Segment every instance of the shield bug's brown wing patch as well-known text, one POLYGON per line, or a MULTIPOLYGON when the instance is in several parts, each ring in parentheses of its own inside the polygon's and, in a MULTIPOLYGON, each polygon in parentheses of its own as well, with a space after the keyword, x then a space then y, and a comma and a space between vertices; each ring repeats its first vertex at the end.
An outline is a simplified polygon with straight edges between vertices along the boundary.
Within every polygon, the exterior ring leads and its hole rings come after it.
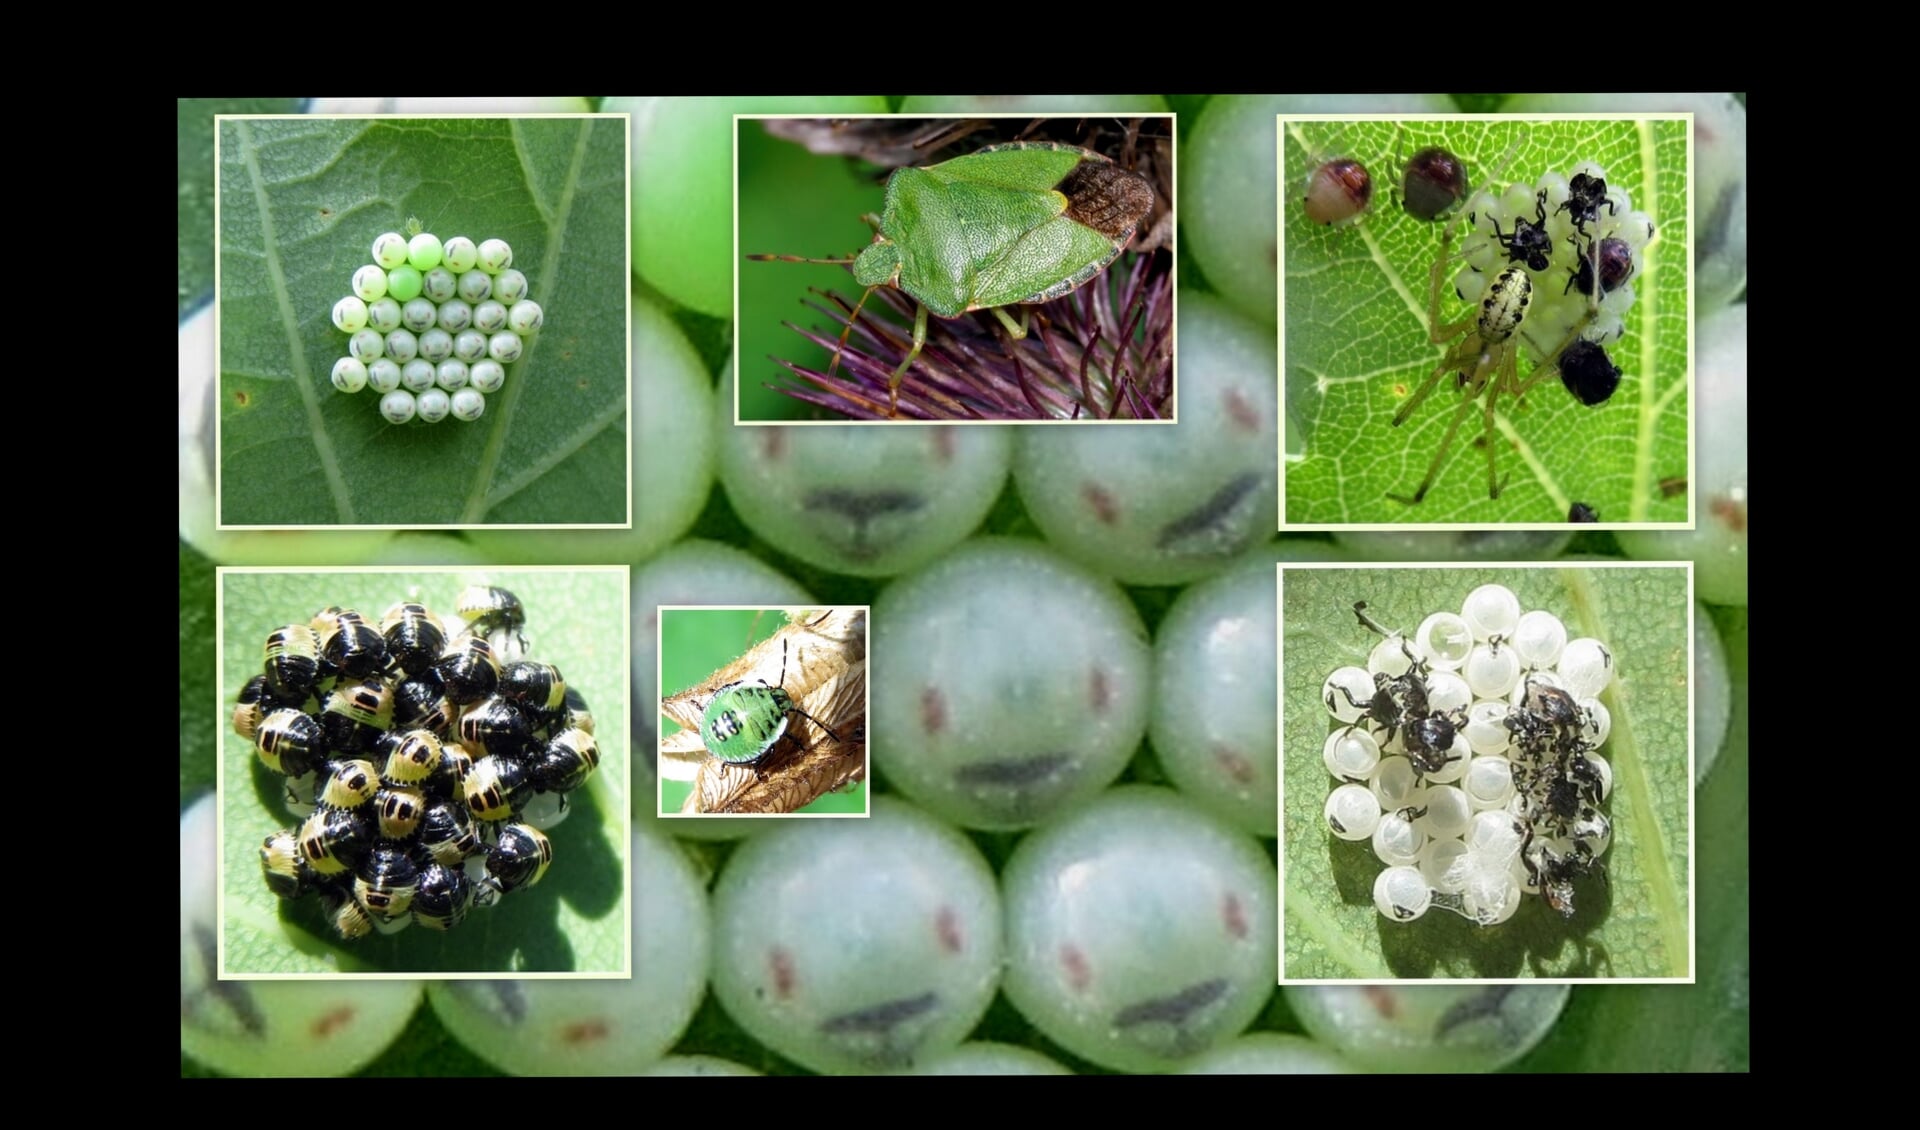
POLYGON ((1152 209, 1155 197, 1152 187, 1144 178, 1123 169, 1109 160, 1083 160, 1060 183, 1056 189, 1068 198, 1067 218, 1095 230, 1123 247, 1132 237, 1138 225, 1152 209))

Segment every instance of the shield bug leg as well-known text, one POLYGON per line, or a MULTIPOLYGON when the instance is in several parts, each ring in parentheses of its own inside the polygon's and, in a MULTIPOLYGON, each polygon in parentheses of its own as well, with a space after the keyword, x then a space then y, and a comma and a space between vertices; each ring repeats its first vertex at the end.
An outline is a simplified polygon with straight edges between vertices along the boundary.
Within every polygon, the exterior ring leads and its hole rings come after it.
POLYGON ((1017 325, 1003 307, 993 307, 990 311, 1005 328, 1010 336, 1015 340, 1023 340, 1028 336, 1030 323, 1028 310, 1024 305, 1021 309, 1021 316, 1017 325))
POLYGON ((889 417, 897 417, 898 391, 905 374, 922 352, 926 340, 928 323, 927 307, 920 305, 916 310, 911 349, 900 365, 894 370, 889 379, 889 417))
MULTIPOLYGON (((858 319, 862 309, 877 287, 868 287, 850 314, 831 358, 826 375, 831 380, 839 366, 852 330, 858 319)), ((899 377, 897 372, 893 383, 897 386, 899 377)), ((908 365, 913 360, 909 356, 908 365)), ((902 365, 902 373, 906 366, 902 365)))

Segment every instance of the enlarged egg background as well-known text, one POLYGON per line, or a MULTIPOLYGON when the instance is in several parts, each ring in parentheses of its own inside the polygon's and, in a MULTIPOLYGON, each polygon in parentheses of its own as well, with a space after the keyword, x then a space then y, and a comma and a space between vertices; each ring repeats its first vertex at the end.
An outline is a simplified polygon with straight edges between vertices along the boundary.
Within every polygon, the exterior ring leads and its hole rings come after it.
MULTIPOLYGON (((540 532, 494 532, 484 543, 460 532, 368 531, 214 532, 210 515, 211 342, 213 114, 307 111, 303 100, 192 100, 179 103, 180 537, 179 546, 183 996, 224 1011, 226 1039, 191 1039, 183 1017, 182 1074, 478 1075, 569 1070, 567 1048, 635 1028, 617 1009, 691 1017, 681 1032, 647 1039, 649 1062, 601 1060, 614 1072, 793 1074, 807 1069, 735 1019, 706 982, 724 956, 712 894, 765 829, 721 820, 693 835, 635 812, 636 883, 671 874, 673 897, 635 899, 636 953, 705 951, 666 983, 575 1005, 527 991, 524 1015, 556 1018, 508 1043, 518 1058, 464 1042, 414 981, 359 985, 345 1002, 283 1000, 269 985, 226 996, 208 989, 198 940, 213 928, 208 884, 185 882, 212 860, 211 840, 185 817, 210 788, 231 692, 214 672, 214 566, 251 563, 362 564, 403 561, 474 568, 544 558, 540 532), (323 1020, 347 1009, 394 1018, 353 1033, 368 1045, 336 1055, 244 1037, 248 1030, 314 1032, 315 1009, 323 1020)), ((1049 542, 1010 478, 986 513, 940 508, 941 482, 909 483, 922 502, 911 572, 873 576, 808 563, 754 528, 716 477, 709 409, 633 448, 636 531, 568 533, 583 549, 572 561, 623 561, 634 566, 636 662, 652 663, 638 589, 719 603, 812 600, 877 608, 895 585, 926 574, 976 536, 1021 538, 1069 568, 1103 574, 1140 618, 1140 642, 1153 651, 1151 727, 1091 806, 1120 789, 1150 789, 1211 837, 1231 837, 1276 880, 1274 823, 1236 781, 1276 757, 1272 669, 1246 679, 1245 637, 1273 631, 1274 589, 1236 579, 1284 560, 1519 560, 1628 555, 1629 539, 1602 532, 1485 540, 1474 533, 1396 534, 1390 553, 1350 537, 1260 537, 1168 586, 1133 583, 1121 563, 1153 553, 1152 543, 1089 557, 1049 542), (648 509, 649 482, 672 482, 677 501, 648 509), (1196 701, 1217 724, 1203 730, 1177 709, 1196 701), (1211 766, 1228 778, 1211 789, 1189 783, 1211 766), (1176 772, 1161 743, 1184 750, 1176 772)), ((1185 1070, 1747 1070, 1749 1063, 1747 755, 1749 724, 1745 584, 1702 587, 1699 620, 1722 646, 1699 649, 1696 693, 1723 706, 1697 712, 1697 800, 1697 984, 1493 990, 1478 988, 1268 989, 1241 1032, 1236 994, 1210 988, 1211 976, 1158 977, 1148 998, 1121 1004, 1109 1018, 1178 1050, 1185 1070)), ((717 393, 733 330, 719 302, 734 272, 726 197, 692 191, 701 182, 727 183, 727 148, 700 144, 699 121, 729 126, 734 110, 844 113, 839 100, 603 99, 596 107, 634 114, 633 162, 689 186, 671 200, 634 192, 635 299, 666 314, 644 323, 672 347, 635 342, 635 355, 676 357, 717 393), (651 266, 646 233, 684 226, 669 262, 651 266)), ((1274 223, 1273 100, 1255 95, 1150 98, 1177 113, 1182 160, 1181 292, 1208 296, 1253 339, 1274 334, 1273 301, 1245 290, 1258 272, 1195 260, 1205 245, 1257 256, 1274 223)), ((947 1072, 1130 1071, 1141 1057, 1109 1056, 1093 1042, 1049 1033, 1051 1008, 1016 1005, 1005 970, 985 1012, 958 1040, 944 1026, 896 1024, 909 1015, 936 1015, 921 998, 944 991, 876 953, 872 978, 829 1019, 899 1060, 881 1030, 938 1032, 910 1055, 915 1069, 947 1072)), ((1745 436, 1715 429, 1730 413, 1701 419, 1700 462, 1722 480, 1701 491, 1701 537, 1661 541, 1650 561, 1703 557, 1745 568, 1745 436)), ((1071 812, 1030 828, 986 832, 932 815, 996 877, 1006 938, 1018 937, 1006 888, 1016 853, 1058 852, 1071 812)), ((1082 946, 1134 933, 1128 914, 1150 914, 1157 901, 1118 899, 1080 937, 1082 946)), ((1056 955, 1054 972, 1069 993, 1078 973, 1137 967, 1141 953, 1056 955)), ((1744 278, 1744 151, 1737 156, 1740 240, 1699 233, 1700 255, 1741 254, 1723 275, 1744 278)), ((1380 110, 1501 110, 1498 96, 1426 96, 1380 110)), ((996 664, 990 638, 927 665, 955 675, 996 664)), ((985 921, 958 907, 930 918, 934 951, 950 952, 955 931, 985 921)), ((832 894, 851 903, 869 889, 860 868, 889 868, 885 856, 846 866, 832 894)), ((1716 376, 1744 407, 1744 349, 1729 351, 1716 376)), ((532 101, 484 99, 463 108, 481 114, 545 109, 532 101)), ((1212 961, 1200 939, 1171 944, 1160 961, 1212 961)), ((1255 935, 1222 898, 1216 922, 1228 940, 1255 935)), ((889 782, 877 750, 873 793, 927 811, 889 782)), ((1007 103, 1015 112, 1090 113, 1083 102, 1007 103)), ((792 465, 790 477, 834 482, 832 460, 792 465)), ((1633 109, 1688 109, 1690 96, 1637 96, 1633 109)), ((633 797, 652 797, 648 758, 636 750, 633 797)), ((740 929, 778 929, 778 906, 759 906, 740 929)), ((766 382, 773 362, 743 356, 742 383, 766 382)), ((1743 129, 1715 133, 1744 147, 1744 102, 1723 100, 1743 129)), ((1289 99, 1289 110, 1337 112, 1345 105, 1308 99, 1289 99)), ((1699 297, 1702 320, 1745 292, 1699 297)), ((1086 676, 1084 710, 1104 710, 1099 682, 1086 676)), ((651 373, 634 373, 636 409, 644 416, 651 373)), ((917 597, 931 616, 946 599, 935 589, 917 597)), ((653 705, 637 696, 632 715, 644 723, 653 705)), ((901 98, 861 100, 894 110, 901 98)), ((1125 489, 1154 492, 1151 477, 1125 489)))

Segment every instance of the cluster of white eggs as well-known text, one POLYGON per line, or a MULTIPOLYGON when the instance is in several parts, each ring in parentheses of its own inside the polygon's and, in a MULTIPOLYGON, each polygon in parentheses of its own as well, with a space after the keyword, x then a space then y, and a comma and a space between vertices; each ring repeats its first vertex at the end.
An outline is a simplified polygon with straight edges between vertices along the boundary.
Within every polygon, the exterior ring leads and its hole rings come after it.
POLYGON ((1426 618, 1411 638, 1390 633, 1373 648, 1366 668, 1343 666, 1327 677, 1321 696, 1336 724, 1322 749, 1325 766, 1336 782, 1324 806, 1326 824, 1341 840, 1370 842, 1383 867, 1373 886, 1375 906, 1390 921, 1412 921, 1437 904, 1487 927, 1512 918, 1525 894, 1539 893, 1543 879, 1564 881, 1569 871, 1542 871, 1575 857, 1573 839, 1581 838, 1588 860, 1605 853, 1611 833, 1604 814, 1577 812, 1572 819, 1554 819, 1546 799, 1591 794, 1594 806, 1611 793, 1612 769, 1597 752, 1610 733, 1610 714, 1597 697, 1613 678, 1613 655, 1597 638, 1568 639, 1564 623, 1548 610, 1523 611, 1513 591, 1491 583, 1469 593, 1459 612, 1439 611, 1426 618), (1548 696, 1569 704, 1568 741, 1580 750, 1590 787, 1554 783, 1565 757, 1539 737, 1555 727, 1542 714, 1548 696), (1445 753, 1418 745, 1435 734, 1452 735, 1445 753), (1448 721, 1416 731, 1418 719, 1437 714, 1448 721))
POLYGON ((1605 181, 1605 169, 1592 161, 1581 161, 1567 174, 1549 171, 1532 184, 1516 183, 1499 193, 1484 187, 1471 197, 1462 211, 1471 216, 1471 231, 1461 244, 1466 264, 1454 280, 1458 294, 1467 303, 1477 303, 1489 282, 1510 264, 1510 254, 1497 235, 1513 238, 1521 225, 1544 228, 1551 247, 1546 270, 1527 264, 1533 276, 1532 300, 1527 315, 1526 345, 1537 357, 1557 349, 1578 326, 1581 338, 1605 345, 1624 333, 1624 317, 1636 299, 1631 281, 1644 265, 1644 249, 1657 231, 1648 214, 1634 210, 1628 193, 1615 185, 1605 185, 1604 199, 1588 198, 1594 217, 1580 224, 1574 222, 1582 203, 1570 186, 1605 181))
POLYGON ((419 232, 410 239, 389 231, 373 240, 370 262, 353 273, 352 291, 333 306, 332 324, 349 335, 349 354, 334 363, 330 380, 340 392, 351 394, 369 387, 381 395, 380 412, 391 424, 404 424, 415 418, 434 424, 450 415, 462 421, 477 420, 485 411, 486 397, 504 387, 507 366, 521 357, 527 339, 542 327, 545 312, 528 296, 530 285, 526 275, 512 268, 513 250, 500 238, 476 242, 462 235, 442 241, 431 233, 419 232))

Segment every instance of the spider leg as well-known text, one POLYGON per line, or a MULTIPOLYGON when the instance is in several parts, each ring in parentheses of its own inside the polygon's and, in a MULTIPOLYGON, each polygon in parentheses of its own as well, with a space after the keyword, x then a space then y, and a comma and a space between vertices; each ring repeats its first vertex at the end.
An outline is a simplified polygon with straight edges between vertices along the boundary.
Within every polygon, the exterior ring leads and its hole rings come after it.
MULTIPOLYGON (((1523 127, 1510 144, 1499 162, 1490 170, 1485 178, 1485 183, 1490 186, 1498 182, 1514 158, 1519 152, 1524 142, 1530 138, 1530 129, 1523 127)), ((1466 209, 1462 208, 1448 225, 1444 232, 1444 239, 1450 241, 1453 233, 1454 226, 1467 217, 1466 209)))
POLYGON ((1557 366, 1548 364, 1539 365, 1528 378, 1523 381, 1517 379, 1517 360, 1516 358, 1515 379, 1507 390, 1517 402, 1538 385, 1551 379, 1557 372, 1557 366))
POLYGON ((1498 478, 1496 465, 1497 435, 1495 424, 1495 408, 1498 401, 1498 392, 1502 387, 1511 388, 1517 384, 1517 345, 1510 341, 1503 346, 1506 351, 1492 392, 1486 396, 1483 418, 1483 440, 1487 456, 1489 480, 1489 499, 1495 499, 1499 497, 1504 485, 1498 478))
POLYGON ((1405 168, 1400 161, 1402 135, 1405 127, 1405 122, 1396 122, 1394 137, 1395 139, 1394 153, 1391 167, 1395 170, 1397 174, 1390 188, 1390 196, 1396 208, 1400 206, 1400 187, 1405 175, 1405 168))
POLYGON ((1411 496, 1403 496, 1388 492, 1388 498, 1407 505, 1419 504, 1436 479, 1462 422, 1472 407, 1474 398, 1478 391, 1477 386, 1470 384, 1468 392, 1463 396, 1460 406, 1454 414, 1440 446, 1424 478, 1411 496))
POLYGON ((1430 269, 1430 278, 1428 312, 1429 339, 1432 344, 1446 344, 1476 324, 1476 316, 1471 316, 1451 324, 1442 322, 1441 309, 1444 290, 1444 273, 1446 265, 1451 261, 1451 224, 1443 238, 1440 252, 1430 269))
POLYGON ((1431 282, 1429 306, 1429 339, 1432 344, 1447 344, 1477 324, 1477 315, 1472 315, 1452 324, 1444 323, 1441 318, 1441 310, 1443 279, 1443 270, 1448 258, 1443 254, 1434 264, 1431 271, 1431 282))
MULTIPOLYGON (((1599 307, 1597 303, 1590 303, 1587 312, 1577 319, 1554 349, 1547 355, 1541 366, 1542 369, 1557 368, 1561 356, 1597 318, 1599 307)), ((1528 338, 1537 348, 1539 343, 1528 338)))
POLYGON ((1423 383, 1419 389, 1404 403, 1396 413, 1392 421, 1392 426, 1399 427, 1411 414, 1431 393, 1443 376, 1457 366, 1450 360, 1444 360, 1423 383))

